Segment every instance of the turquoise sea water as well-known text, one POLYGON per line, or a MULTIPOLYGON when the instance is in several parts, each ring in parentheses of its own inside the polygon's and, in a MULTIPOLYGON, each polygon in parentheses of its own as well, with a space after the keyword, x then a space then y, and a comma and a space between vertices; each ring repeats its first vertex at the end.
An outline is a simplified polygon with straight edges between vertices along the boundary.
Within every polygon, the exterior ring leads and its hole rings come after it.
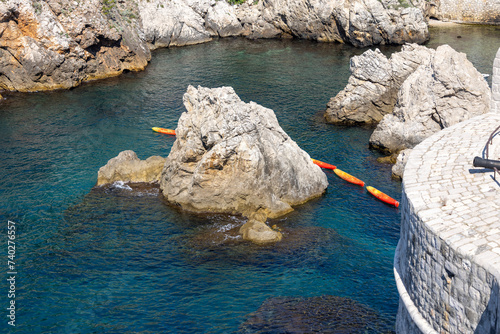
MULTIPOLYGON (((392 273, 392 261, 399 234, 399 211, 375 200, 361 188, 344 182, 328 171, 329 189, 323 197, 299 207, 293 213, 272 222, 283 230, 286 240, 274 246, 256 246, 238 240, 233 233, 243 222, 242 217, 191 215, 166 205, 152 188, 133 193, 125 187, 93 190, 99 167, 123 150, 132 149, 143 159, 153 155, 167 156, 174 141, 173 137, 153 133, 149 128, 156 126, 174 128, 183 110, 182 96, 189 84, 211 87, 231 85, 244 101, 253 101, 274 110, 283 129, 314 158, 332 163, 399 200, 401 183, 390 178, 390 167, 375 162, 379 154, 368 149, 368 139, 373 129, 334 126, 323 123, 322 113, 329 99, 347 84, 349 57, 366 51, 339 44, 322 44, 303 41, 255 41, 228 39, 195 46, 158 50, 146 71, 84 85, 73 90, 27 94, 9 94, 0 106, 0 218, 4 264, 7 260, 7 221, 16 222, 16 327, 7 326, 8 267, 3 267, 0 298, 1 328, 18 333, 232 333, 249 329, 243 323, 264 303, 275 297, 312 297, 328 295, 348 298, 377 314, 358 333, 392 332, 397 309, 398 297, 392 273)), ((438 33, 428 46, 448 43, 466 53, 482 73, 490 73, 499 31, 493 27, 468 27, 466 31, 438 33), (474 44, 479 37, 488 48, 474 44)), ((385 47, 381 50, 388 55, 398 47, 385 47)), ((261 333, 281 333, 277 328, 261 333)))

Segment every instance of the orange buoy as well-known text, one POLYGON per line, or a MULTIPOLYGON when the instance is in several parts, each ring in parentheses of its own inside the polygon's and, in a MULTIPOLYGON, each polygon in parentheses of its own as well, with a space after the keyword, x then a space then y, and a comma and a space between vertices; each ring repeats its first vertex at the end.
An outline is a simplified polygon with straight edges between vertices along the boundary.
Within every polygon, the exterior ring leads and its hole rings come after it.
POLYGON ((334 169, 334 173, 338 176, 346 181, 363 187, 365 183, 361 180, 337 168, 338 169, 334 169))
POLYGON ((170 135, 176 135, 175 130, 168 129, 157 127, 153 127, 152 130, 156 132, 170 135))
POLYGON ((322 168, 326 169, 330 169, 332 170, 336 169, 336 166, 323 162, 318 160, 312 159, 313 163, 317 165, 322 168))
POLYGON ((399 202, 394 199, 386 194, 370 186, 366 186, 367 190, 375 197, 380 200, 388 204, 395 206, 396 208, 399 207, 399 202))

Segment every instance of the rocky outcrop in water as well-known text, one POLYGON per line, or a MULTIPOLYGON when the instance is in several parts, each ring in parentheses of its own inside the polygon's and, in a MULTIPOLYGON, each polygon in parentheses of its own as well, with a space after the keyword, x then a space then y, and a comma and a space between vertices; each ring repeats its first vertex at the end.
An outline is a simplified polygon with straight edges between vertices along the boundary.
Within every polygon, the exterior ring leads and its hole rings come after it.
POLYGON ((399 89, 408 76, 415 71, 420 64, 428 63, 434 50, 414 44, 404 45, 400 52, 393 53, 389 59, 377 49, 365 51, 362 55, 352 57, 350 64, 351 75, 345 88, 329 101, 324 115, 327 122, 331 123, 354 124, 375 124, 381 121, 384 116, 392 112, 396 103, 399 89))
POLYGON ((206 42, 215 37, 242 36, 250 38, 268 38, 295 37, 327 42, 336 41, 362 47, 377 44, 401 44, 407 42, 423 43, 429 37, 426 23, 421 11, 415 8, 391 9, 378 0, 351 0, 343 2, 319 2, 311 0, 271 0, 249 1, 237 6, 229 5, 226 1, 204 0, 118 0, 61 1, 7 0, 0 3, 0 90, 29 91, 74 87, 84 81, 117 75, 126 71, 135 71, 144 69, 150 59, 150 50, 160 47, 181 46, 206 42))
POLYGON ((124 71, 134 71, 144 69, 150 58, 150 51, 146 44, 139 36, 137 28, 138 24, 135 19, 136 8, 133 3, 113 2, 113 8, 108 8, 97 0, 71 2, 59 0, 40 1, 20 0, 0 1, 0 89, 16 91, 32 91, 75 87, 83 81, 118 75, 124 71))
POLYGON ((240 327, 238 333, 242 334, 247 333, 350 333, 354 334, 369 333, 382 333, 388 330, 388 325, 381 320, 376 312, 366 306, 347 298, 327 295, 307 298, 299 297, 275 297, 267 299, 258 310, 248 315, 247 319, 240 327))
POLYGON ((308 154, 302 150, 298 146, 280 127, 273 111, 252 102, 248 103, 242 102, 231 87, 210 89, 190 86, 184 96, 184 103, 187 111, 180 117, 176 131, 177 138, 167 159, 161 178, 160 185, 166 200, 179 205, 186 210, 200 212, 223 212, 248 216, 257 211, 269 217, 276 217, 292 211, 292 207, 322 194, 328 185, 326 175, 312 161, 308 154))
POLYGON ((107 164, 99 169, 98 174, 97 186, 114 183, 114 182, 151 183, 155 183, 159 182, 160 175, 163 169, 166 159, 159 156, 152 156, 145 160, 140 160, 134 151, 129 150, 120 152, 118 156, 109 160, 107 164))
POLYGON ((470 118, 489 111, 491 93, 487 83, 482 76, 467 59, 465 54, 457 52, 448 46, 439 46, 433 54, 428 63, 420 65, 403 83, 398 93, 397 102, 393 112, 385 116, 374 131, 370 139, 370 146, 386 151, 394 152, 413 147, 436 132, 470 118))

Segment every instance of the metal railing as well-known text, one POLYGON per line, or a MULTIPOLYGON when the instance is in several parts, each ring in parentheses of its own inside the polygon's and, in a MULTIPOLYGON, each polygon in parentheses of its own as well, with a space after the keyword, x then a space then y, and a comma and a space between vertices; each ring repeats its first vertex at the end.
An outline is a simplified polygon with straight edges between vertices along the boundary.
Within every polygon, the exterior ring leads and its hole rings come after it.
POLYGON ((475 157, 473 161, 473 166, 476 167, 480 167, 492 169, 494 170, 494 179, 496 182, 496 174, 500 172, 500 160, 495 160, 489 159, 490 150, 490 146, 493 142, 493 138, 500 132, 500 126, 498 126, 490 135, 486 144, 485 151, 485 158, 475 157))

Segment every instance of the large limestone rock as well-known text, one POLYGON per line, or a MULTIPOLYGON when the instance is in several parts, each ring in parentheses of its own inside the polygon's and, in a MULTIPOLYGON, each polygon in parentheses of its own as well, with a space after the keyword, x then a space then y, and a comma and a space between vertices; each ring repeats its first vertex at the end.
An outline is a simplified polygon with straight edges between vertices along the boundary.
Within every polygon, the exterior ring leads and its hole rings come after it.
POLYGON ((429 39, 427 24, 421 10, 416 8, 390 8, 381 1, 377 0, 356 0, 334 1, 306 0, 264 0, 263 16, 266 21, 271 22, 281 30, 296 37, 326 42, 346 42, 358 47, 362 47, 380 44, 402 44, 406 42, 422 43, 429 39))
POLYGON ((398 94, 398 99, 393 112, 385 116, 374 131, 370 139, 370 146, 391 152, 396 152, 408 148, 412 148, 429 136, 442 129, 475 116, 489 111, 491 93, 487 83, 482 76, 467 59, 465 54, 454 51, 451 47, 445 45, 437 48, 433 54, 429 63, 420 65, 404 82, 398 94))
POLYGON ((99 169, 98 174, 97 186, 99 186, 116 182, 147 183, 155 183, 159 182, 159 178, 164 166, 166 158, 163 158, 159 156, 152 156, 145 160, 140 160, 134 151, 128 150, 120 152, 118 156, 109 160, 107 164, 99 169))
POLYGON ((217 35, 221 37, 238 36, 242 33, 243 27, 238 18, 236 14, 235 7, 230 5, 224 1, 218 1, 214 6, 210 7, 207 13, 205 21, 208 29, 212 31, 212 33, 217 35))
POLYGON ((400 44, 408 42, 422 43, 428 39, 428 29, 421 10, 416 8, 394 8, 387 5, 388 0, 353 0, 331 1, 309 0, 250 0, 238 6, 230 5, 224 0, 131 0, 107 1, 99 0, 77 1, 51 0, 2 0, 0 7, 0 90, 29 91, 75 87, 84 81, 118 75, 126 71, 136 71, 144 69, 151 57, 150 50, 160 47, 180 46, 208 42, 215 37, 244 36, 248 38, 279 38, 294 37, 326 42, 335 41, 361 47, 379 44, 400 44))
POLYGON ((152 49, 160 47, 179 46, 195 44, 206 42, 212 39, 211 35, 205 27, 205 23, 203 16, 211 5, 207 2, 201 2, 192 8, 187 1, 181 0, 172 0, 168 1, 160 0, 142 0, 138 2, 138 8, 143 28, 144 38, 149 44, 152 49))
POLYGON ((365 51, 362 55, 352 57, 350 64, 351 75, 345 88, 329 101, 324 115, 327 122, 347 124, 376 124, 387 114, 392 112, 397 99, 397 94, 401 85, 408 76, 415 71, 420 64, 428 63, 434 50, 415 44, 404 45, 400 52, 393 53, 389 59, 377 49, 365 51))
MULTIPOLYGON (((52 0, 48 1, 9 0, 0 2, 0 76, 0 89, 23 91, 32 91, 74 87, 83 81, 116 75, 126 70, 131 71, 144 69, 150 58, 150 52, 146 45, 139 37, 134 27, 135 21, 126 21, 119 9, 125 10, 127 4, 118 4, 107 10, 99 0, 73 1, 52 0)), ((130 5, 131 16, 136 7, 130 5)))
POLYGON ((308 154, 299 148, 297 144, 281 129, 272 110, 263 107, 253 102, 247 103, 241 101, 232 88, 228 87, 211 89, 189 86, 184 96, 184 103, 187 111, 180 117, 176 131, 177 138, 168 157, 161 176, 160 185, 166 200, 179 205, 186 210, 202 212, 223 212, 248 216, 256 211, 270 217, 277 217, 292 210, 292 206, 300 204, 323 193, 328 185, 326 176, 311 160, 308 154))

